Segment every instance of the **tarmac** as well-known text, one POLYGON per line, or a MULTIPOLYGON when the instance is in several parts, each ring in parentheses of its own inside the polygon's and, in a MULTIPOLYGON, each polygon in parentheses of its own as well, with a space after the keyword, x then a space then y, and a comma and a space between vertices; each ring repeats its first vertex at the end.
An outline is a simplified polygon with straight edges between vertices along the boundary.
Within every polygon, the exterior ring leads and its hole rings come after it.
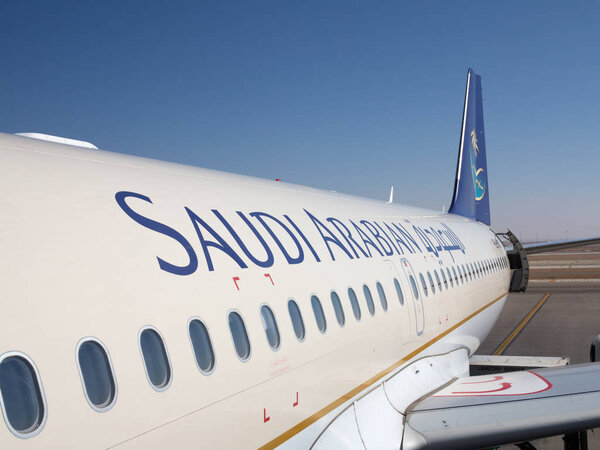
MULTIPOLYGON (((528 258, 530 263, 530 282, 525 293, 510 293, 506 304, 496 324, 478 350, 476 354, 485 355, 498 354, 520 356, 555 356, 568 357, 571 364, 585 363, 590 361, 590 346, 593 339, 600 334, 600 244, 552 253, 532 255, 528 258)), ((564 448, 562 435, 530 442, 539 450, 558 450, 564 448)), ((588 431, 588 449, 600 449, 600 429, 588 431)), ((501 448, 518 449, 514 445, 501 448)))

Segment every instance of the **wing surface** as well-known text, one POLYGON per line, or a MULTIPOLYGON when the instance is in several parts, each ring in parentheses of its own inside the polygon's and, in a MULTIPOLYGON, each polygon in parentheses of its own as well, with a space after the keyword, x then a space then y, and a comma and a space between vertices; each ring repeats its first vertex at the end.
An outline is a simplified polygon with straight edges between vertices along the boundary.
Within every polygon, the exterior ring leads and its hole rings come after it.
POLYGON ((547 252, 582 246, 600 243, 600 237, 593 237, 595 238, 590 238, 575 240, 556 241, 554 242, 542 243, 524 244, 522 245, 527 255, 547 252))
POLYGON ((555 368, 458 378, 439 390, 412 405, 407 413, 402 449, 457 449, 480 448, 525 441, 542 437, 573 432, 600 426, 600 363, 593 363, 555 368))

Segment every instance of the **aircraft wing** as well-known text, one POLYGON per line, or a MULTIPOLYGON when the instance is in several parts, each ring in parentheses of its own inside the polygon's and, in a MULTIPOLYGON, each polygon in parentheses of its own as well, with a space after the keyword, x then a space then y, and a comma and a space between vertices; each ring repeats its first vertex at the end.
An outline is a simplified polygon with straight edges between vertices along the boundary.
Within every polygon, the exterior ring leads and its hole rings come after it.
POLYGON ((600 426, 600 362, 556 368, 457 378, 432 394, 416 402, 407 410, 402 449, 427 449, 479 448, 526 441, 547 436, 569 433, 600 426))
POLYGON ((527 255, 546 252, 565 249, 575 247, 600 243, 600 237, 593 237, 595 238, 590 238, 575 240, 570 240, 550 242, 539 243, 525 244, 522 245, 527 255))

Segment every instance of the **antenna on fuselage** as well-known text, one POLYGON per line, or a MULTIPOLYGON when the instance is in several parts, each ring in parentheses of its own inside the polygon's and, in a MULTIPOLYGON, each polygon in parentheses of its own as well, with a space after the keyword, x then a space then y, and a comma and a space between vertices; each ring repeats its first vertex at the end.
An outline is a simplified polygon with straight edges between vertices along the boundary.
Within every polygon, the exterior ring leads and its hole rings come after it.
POLYGON ((393 202, 394 190, 394 186, 391 186, 390 194, 389 199, 386 203, 387 204, 389 204, 393 202))

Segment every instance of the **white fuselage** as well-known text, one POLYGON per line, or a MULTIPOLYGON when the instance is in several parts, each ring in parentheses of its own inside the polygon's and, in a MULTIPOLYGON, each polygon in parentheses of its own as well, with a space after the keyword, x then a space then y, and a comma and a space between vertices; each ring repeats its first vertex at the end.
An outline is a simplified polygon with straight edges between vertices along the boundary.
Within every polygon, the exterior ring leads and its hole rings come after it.
POLYGON ((83 149, 0 134, 0 220, 1 278, 0 353, 18 352, 27 356, 37 368, 45 399, 45 424, 31 438, 15 436, 4 423, 0 428, 0 448, 191 448, 285 446, 308 447, 343 407, 391 375, 405 363, 424 354, 463 346, 472 353, 485 337, 504 304, 510 278, 504 250, 489 227, 463 217, 280 183, 89 149, 83 149), (84 393, 77 354, 78 344, 87 336, 99 340, 108 352, 114 373, 117 395, 110 406, 100 412, 91 407, 84 393), (151 387, 139 345, 140 330, 151 325, 163 339, 169 358, 172 378, 163 389, 151 387), (199 371, 187 328, 192 318, 200 318, 210 333, 215 365, 206 373, 199 371), (234 310, 245 322, 251 353, 244 362, 236 352, 227 317, 234 310), (262 304, 270 306, 276 321, 281 344, 274 350, 269 346, 260 312, 262 304), (295 335, 288 307, 290 298, 298 303, 306 334, 301 341, 295 335), (318 296, 325 315, 326 331, 319 331, 310 296, 318 296), (330 295, 333 290, 338 294, 346 321, 339 326, 330 295), (450 282, 446 274, 473 265, 478 273, 450 282), (362 319, 355 320, 347 289, 356 291, 362 319), (370 313, 362 286, 370 288, 376 312, 370 313), (384 312, 375 283, 380 282, 389 306, 384 312), (415 299, 408 277, 412 269, 420 297, 415 299), (405 302, 400 304, 393 279, 399 281, 405 302), (492 262, 499 267, 480 272, 478 267, 492 262), (423 275, 429 291, 426 296, 419 275, 423 275), (428 272, 433 278, 435 293, 429 283, 428 272))

